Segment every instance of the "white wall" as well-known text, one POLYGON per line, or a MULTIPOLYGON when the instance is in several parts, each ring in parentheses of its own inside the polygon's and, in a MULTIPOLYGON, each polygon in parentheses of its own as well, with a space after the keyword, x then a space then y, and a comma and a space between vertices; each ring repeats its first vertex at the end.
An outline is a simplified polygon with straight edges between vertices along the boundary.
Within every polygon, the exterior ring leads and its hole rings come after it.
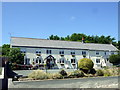
MULTIPOLYGON (((99 53, 99 55, 96 55, 96 51, 92 50, 93 51, 83 50, 74 50, 60 49, 54 49, 40 48, 21 48, 21 50, 26 50, 26 54, 27 58, 30 58, 30 62, 32 65, 33 59, 34 58, 38 57, 36 54, 36 50, 40 50, 41 52, 41 56, 43 59, 43 60, 48 56, 51 54, 46 54, 46 50, 51 50, 52 51, 51 55, 57 60, 59 60, 61 57, 59 53, 60 50, 64 50, 64 58, 69 61, 71 62, 71 59, 74 58, 73 56, 72 58, 71 51, 75 51, 75 56, 76 59, 77 61, 83 58, 82 51, 86 51, 86 58, 91 58, 89 59, 93 60, 94 64, 94 68, 100 67, 102 61, 103 66, 109 65, 105 63, 105 58, 109 58, 108 57, 109 54, 110 56, 111 52, 107 51, 98 51, 99 53), (96 63, 96 59, 100 59, 100 63, 96 63), (105 53, 105 52, 106 52, 106 56, 105 53)), ((116 51, 115 54, 117 54, 116 51)), ((109 63, 108 60, 107 63, 109 63)))

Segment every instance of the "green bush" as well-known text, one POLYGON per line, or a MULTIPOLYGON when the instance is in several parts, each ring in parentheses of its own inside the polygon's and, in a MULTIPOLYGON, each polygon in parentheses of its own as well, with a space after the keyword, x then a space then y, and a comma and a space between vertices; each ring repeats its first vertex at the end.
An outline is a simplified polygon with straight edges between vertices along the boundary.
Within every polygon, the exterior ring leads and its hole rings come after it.
POLYGON ((110 63, 114 63, 112 64, 116 65, 119 63, 120 63, 120 55, 114 55, 114 54, 110 56, 109 59, 110 63))
POLYGON ((63 76, 67 76, 67 72, 63 69, 58 73, 61 74, 63 76))
POLYGON ((77 77, 83 77, 84 76, 84 72, 80 70, 76 70, 74 71, 70 73, 69 73, 68 77, 72 77, 71 78, 75 77, 79 78, 77 77))
POLYGON ((104 74, 103 70, 99 69, 98 69, 96 73, 97 76, 104 76, 104 74))
POLYGON ((78 67, 81 71, 82 70, 86 73, 88 73, 89 70, 93 69, 94 64, 92 60, 87 58, 82 58, 84 59, 80 59, 78 62, 78 67))
POLYGON ((14 70, 17 70, 17 63, 12 63, 11 67, 13 71, 14 70))
POLYGON ((89 73, 90 74, 95 74, 96 72, 97 71, 93 68, 92 68, 89 73))

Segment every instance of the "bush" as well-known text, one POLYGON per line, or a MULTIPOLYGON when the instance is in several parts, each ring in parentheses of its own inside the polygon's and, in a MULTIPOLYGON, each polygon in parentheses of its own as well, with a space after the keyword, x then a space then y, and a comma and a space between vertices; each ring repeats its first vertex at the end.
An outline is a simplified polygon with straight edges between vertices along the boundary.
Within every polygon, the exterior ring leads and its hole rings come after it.
POLYGON ((86 73, 88 73, 89 70, 93 69, 94 64, 91 59, 85 58, 84 58, 78 61, 78 68, 86 73))
POLYGON ((116 64, 120 63, 120 55, 111 55, 109 58, 110 63, 113 63, 114 65, 118 65, 116 64))
POLYGON ((104 70, 104 76, 111 76, 111 72, 110 74, 109 70, 104 70))
POLYGON ((13 71, 14 70, 17 70, 17 64, 16 63, 12 63, 11 67, 13 71))
POLYGON ((84 76, 84 72, 79 70, 76 70, 74 71, 70 73, 69 73, 68 77, 72 77, 71 78, 75 77, 79 78, 77 77, 83 77, 84 76))
POLYGON ((63 69, 58 73, 61 74, 63 76, 67 76, 67 72, 63 69))
POLYGON ((95 74, 96 72, 97 71, 93 68, 92 68, 89 73, 90 74, 95 74))
POLYGON ((104 69, 103 72, 104 70, 104 76, 114 76, 118 75, 118 68, 112 68, 108 69, 104 69))
POLYGON ((104 76, 104 74, 103 70, 99 69, 98 69, 96 73, 97 76, 104 76))
POLYGON ((52 74, 46 73, 41 70, 37 70, 35 71, 34 71, 30 74, 27 76, 30 78, 32 78, 36 80, 41 79, 41 80, 44 79, 51 79, 52 78, 52 74))
POLYGON ((58 73, 54 73, 56 74, 53 74, 52 78, 55 79, 62 79, 64 77, 60 74, 58 73))

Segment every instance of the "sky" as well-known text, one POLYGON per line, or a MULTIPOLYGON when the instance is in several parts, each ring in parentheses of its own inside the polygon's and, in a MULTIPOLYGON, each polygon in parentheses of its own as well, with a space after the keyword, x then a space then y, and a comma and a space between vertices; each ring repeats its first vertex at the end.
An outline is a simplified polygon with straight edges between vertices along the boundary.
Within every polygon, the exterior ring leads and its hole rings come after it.
POLYGON ((116 2, 15 2, 5 2, 3 3, 2 4, 2 44, 9 44, 10 42, 10 36, 19 37, 24 37, 37 38, 46 39, 51 35, 57 35, 61 37, 66 37, 64 36, 70 35, 74 33, 83 33, 87 35, 96 35, 100 36, 103 35, 107 36, 110 35, 111 37, 115 37, 116 40, 118 40, 118 3, 116 2))

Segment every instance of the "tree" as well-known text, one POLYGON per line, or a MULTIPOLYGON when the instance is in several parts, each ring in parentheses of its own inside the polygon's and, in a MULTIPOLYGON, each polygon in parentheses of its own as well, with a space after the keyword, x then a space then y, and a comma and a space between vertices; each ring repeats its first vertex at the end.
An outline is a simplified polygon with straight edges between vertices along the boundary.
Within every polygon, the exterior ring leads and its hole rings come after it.
POLYGON ((92 68, 93 69, 94 64, 92 60, 87 58, 82 58, 84 59, 80 59, 78 62, 78 67, 79 69, 85 71, 83 72, 88 73, 88 70, 89 72, 92 68))
POLYGON ((19 48, 11 48, 9 54, 10 60, 12 63, 23 64, 24 60, 24 54, 21 53, 19 48))
POLYGON ((120 51, 120 41, 118 41, 118 48, 120 51))
POLYGON ((60 40, 60 37, 56 35, 54 35, 56 36, 52 35, 48 37, 50 38, 48 39, 53 40, 60 40))
POLYGON ((2 47, 2 56, 9 56, 10 49, 10 45, 8 44, 4 44, 2 47))
POLYGON ((120 64, 120 55, 119 54, 117 55, 111 55, 109 58, 110 63, 114 63, 112 64, 115 65, 120 64))
POLYGON ((114 42, 115 38, 113 38, 109 35, 110 36, 103 36, 105 35, 99 36, 95 35, 97 36, 91 35, 93 36, 88 35, 88 36, 84 34, 80 33, 74 33, 70 35, 68 35, 65 37, 60 37, 56 35, 55 36, 53 35, 49 36, 49 39, 52 40, 59 40, 72 41, 80 41, 81 42, 82 41, 82 37, 84 37, 86 43, 95 43, 108 44, 112 43, 113 45, 117 46, 117 44, 118 43, 114 42))

